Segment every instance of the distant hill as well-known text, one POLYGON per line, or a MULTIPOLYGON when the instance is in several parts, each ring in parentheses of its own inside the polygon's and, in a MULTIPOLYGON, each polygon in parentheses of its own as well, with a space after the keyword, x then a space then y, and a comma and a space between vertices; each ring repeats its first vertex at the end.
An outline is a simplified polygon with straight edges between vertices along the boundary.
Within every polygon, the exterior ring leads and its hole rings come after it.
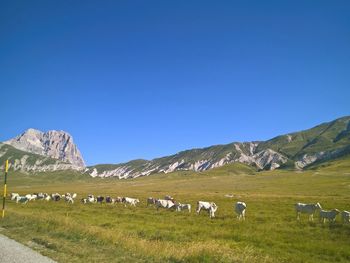
POLYGON ((120 164, 111 164, 99 165, 88 167, 87 173, 94 177, 107 177, 114 176, 120 178, 130 178, 149 175, 153 173, 158 173, 162 172, 166 173, 183 170, 202 171, 226 165, 232 163, 243 163, 254 167, 258 170, 272 170, 277 168, 300 169, 306 169, 313 164, 336 159, 350 153, 350 116, 346 116, 317 126, 307 130, 281 135, 266 141, 243 142, 236 142, 224 145, 219 145, 198 149, 186 150, 173 155, 151 160, 136 160, 120 164))
POLYGON ((234 169, 249 167, 256 171, 263 170, 286 169, 308 169, 329 161, 336 160, 350 154, 350 115, 317 126, 307 130, 281 135, 266 141, 236 142, 224 145, 216 145, 204 148, 187 150, 176 154, 150 160, 141 159, 119 164, 101 164, 85 168, 85 163, 77 147, 73 142, 73 138, 68 133, 61 131, 51 131, 44 133, 31 128, 22 134, 0 145, 0 160, 2 164, 6 158, 10 159, 12 169, 28 172, 65 170, 71 169, 83 172, 93 177, 114 177, 122 179, 139 177, 157 173, 169 173, 175 171, 204 171, 236 163, 244 164, 244 166, 230 166, 234 169))

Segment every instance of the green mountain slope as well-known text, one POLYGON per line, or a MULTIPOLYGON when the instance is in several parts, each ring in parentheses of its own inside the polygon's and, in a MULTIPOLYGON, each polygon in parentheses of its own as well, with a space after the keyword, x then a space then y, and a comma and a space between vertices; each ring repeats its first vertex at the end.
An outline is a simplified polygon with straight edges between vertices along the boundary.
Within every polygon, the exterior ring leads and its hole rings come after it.
POLYGON ((9 160, 9 166, 10 170, 20 171, 25 172, 33 172, 52 171, 61 170, 74 169, 72 164, 55 159, 49 157, 31 153, 19 150, 10 145, 0 143, 0 160, 1 168, 3 168, 4 164, 7 159, 9 160))
POLYGON ((143 176, 161 172, 167 173, 175 171, 187 170, 198 171, 203 171, 219 167, 233 163, 244 163, 260 170, 272 170, 278 168, 307 169, 309 165, 317 164, 345 156, 350 153, 350 116, 346 116, 330 122, 324 123, 310 129, 279 136, 263 142, 247 142, 243 143, 237 142, 224 145, 219 145, 198 149, 186 150, 173 155, 155 159, 150 161, 142 160, 131 161, 127 163, 112 165, 100 165, 89 167, 88 173, 94 176, 107 177, 114 176, 120 178, 125 178, 143 176))
POLYGON ((200 172, 216 168, 223 167, 229 164, 242 164, 247 165, 255 170, 271 170, 279 168, 298 169, 306 169, 314 167, 328 161, 335 160, 341 158, 350 154, 350 116, 346 116, 330 122, 326 122, 309 129, 278 136, 267 141, 239 142, 235 142, 223 145, 216 145, 204 148, 194 149, 182 151, 176 154, 150 160, 144 160, 140 159, 120 164, 101 164, 82 169, 73 166, 69 163, 41 155, 25 152, 6 144, 0 144, 0 161, 3 165, 5 159, 9 159, 11 163, 11 169, 27 172, 53 171, 62 170, 76 169, 94 177, 116 177, 121 179, 132 178, 159 173, 170 173, 176 171, 193 171, 200 172))
POLYGON ((350 144, 350 117, 344 117, 333 121, 321 124, 313 128, 304 131, 292 133, 285 135, 279 136, 265 142, 260 143, 256 150, 260 150, 269 148, 279 152, 292 159, 296 160, 305 154, 315 154, 322 151, 332 151, 348 147, 350 144))

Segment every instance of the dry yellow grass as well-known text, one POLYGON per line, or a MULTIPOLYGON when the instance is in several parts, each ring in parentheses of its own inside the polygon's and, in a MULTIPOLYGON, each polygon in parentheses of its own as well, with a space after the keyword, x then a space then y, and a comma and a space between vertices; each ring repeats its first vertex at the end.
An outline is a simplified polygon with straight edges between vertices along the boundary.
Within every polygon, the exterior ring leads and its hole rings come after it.
POLYGON ((70 174, 45 174, 32 177, 13 173, 9 183, 10 191, 22 193, 41 192, 77 192, 81 197, 91 193, 105 195, 139 197, 142 203, 136 208, 119 205, 101 204, 82 205, 78 202, 72 205, 61 202, 46 202, 38 201, 22 205, 9 202, 6 220, 1 221, 2 232, 26 244, 33 242, 40 245, 38 249, 43 253, 61 262, 336 262, 350 262, 350 226, 341 224, 339 220, 334 224, 308 223, 305 216, 300 223, 296 221, 293 205, 296 201, 309 202, 319 201, 326 208, 349 209, 350 178, 346 166, 337 164, 337 169, 327 168, 299 173, 288 171, 238 173, 235 166, 222 168, 199 174, 186 172, 154 176, 126 181, 106 179, 85 179, 77 174, 73 180, 70 174), (179 201, 191 203, 194 208, 198 200, 215 201, 219 207, 216 218, 211 221, 206 213, 200 214, 160 210, 156 211, 154 207, 147 207, 145 201, 148 196, 160 197, 170 193, 179 201), (243 199, 248 205, 246 222, 238 222, 233 212, 233 202, 243 199), (225 198, 224 194, 233 194, 234 198, 225 198))

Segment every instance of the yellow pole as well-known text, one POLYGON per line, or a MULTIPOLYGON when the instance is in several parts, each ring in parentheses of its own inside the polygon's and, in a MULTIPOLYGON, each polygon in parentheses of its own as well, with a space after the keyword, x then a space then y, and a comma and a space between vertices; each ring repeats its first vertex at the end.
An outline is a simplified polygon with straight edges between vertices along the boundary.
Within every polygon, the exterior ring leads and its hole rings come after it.
POLYGON ((2 214, 2 218, 4 218, 5 214, 5 206, 7 191, 7 182, 8 166, 8 160, 6 160, 5 165, 5 172, 4 187, 3 203, 2 214))

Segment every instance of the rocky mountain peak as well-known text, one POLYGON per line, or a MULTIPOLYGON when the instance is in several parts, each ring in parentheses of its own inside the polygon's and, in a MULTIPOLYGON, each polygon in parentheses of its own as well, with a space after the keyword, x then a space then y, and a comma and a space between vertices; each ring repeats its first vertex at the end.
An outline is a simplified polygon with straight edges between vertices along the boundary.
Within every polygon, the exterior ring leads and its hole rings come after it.
POLYGON ((42 131, 32 128, 30 128, 26 130, 23 134, 23 135, 26 134, 34 136, 38 135, 42 135, 43 133, 42 131))
POLYGON ((52 130, 45 132, 31 128, 20 135, 3 143, 8 144, 20 150, 46 156, 66 162, 70 163, 78 167, 85 167, 85 163, 80 152, 75 144, 74 144, 72 136, 68 133, 64 131, 60 131, 52 130))
POLYGON ((71 169, 85 172, 94 177, 103 177, 132 178, 150 175, 154 173, 168 173, 176 171, 193 171, 200 172, 234 163, 239 163, 251 166, 256 170, 291 169, 308 169, 323 162, 335 159, 350 154, 350 115, 332 121, 323 123, 307 130, 280 135, 266 141, 236 142, 182 151, 176 154, 150 160, 136 160, 120 164, 104 164, 86 167, 82 157, 70 134, 64 131, 53 130, 45 132, 34 129, 29 129, 20 135, 5 142, 7 146, 0 143, 0 161, 10 159, 14 170, 27 171, 51 171, 71 169))

